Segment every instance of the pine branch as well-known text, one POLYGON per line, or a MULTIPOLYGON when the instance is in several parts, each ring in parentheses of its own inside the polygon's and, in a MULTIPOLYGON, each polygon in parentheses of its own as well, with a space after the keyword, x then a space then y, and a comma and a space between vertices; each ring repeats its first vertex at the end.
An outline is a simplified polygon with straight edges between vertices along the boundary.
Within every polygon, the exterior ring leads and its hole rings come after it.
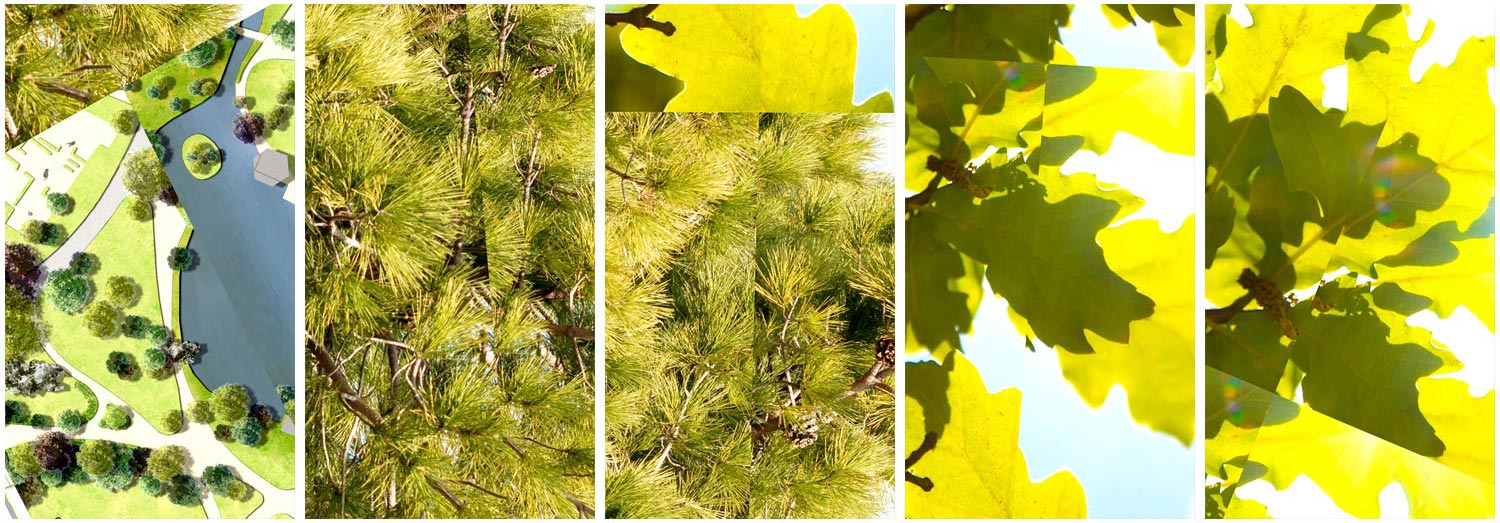
POLYGON ((570 493, 564 492, 566 497, 575 507, 579 512, 581 516, 587 519, 591 519, 595 516, 595 512, 593 508, 585 503, 579 500, 570 493))
MULTIPOLYGON (((383 417, 373 408, 366 403, 353 386, 333 357, 320 344, 309 341, 307 347, 321 373, 330 380, 339 394, 341 402, 348 410, 372 428, 381 426, 385 423, 383 417)), ((331 341, 331 332, 328 336, 331 341)))
POLYGON ((653 19, 648 16, 658 8, 660 4, 649 4, 644 6, 635 8, 625 13, 606 13, 606 25, 611 27, 621 24, 631 25, 643 30, 648 29, 654 29, 667 36, 672 36, 675 32, 675 26, 670 22, 661 22, 653 19))
POLYGON ((884 386, 883 380, 894 375, 894 368, 886 367, 884 363, 877 361, 864 375, 850 386, 840 397, 845 398, 852 396, 869 389, 874 388, 889 393, 893 393, 889 386, 884 386))
POLYGON ((595 334, 593 330, 573 325, 566 325, 554 324, 548 327, 552 333, 575 340, 595 341, 595 334))
POLYGON ((621 170, 612 166, 606 165, 606 169, 610 172, 616 175, 625 181, 628 181, 638 186, 646 186, 645 182, 628 174, 621 170))
POLYGON ((457 498, 454 494, 436 479, 430 476, 424 474, 424 478, 429 485, 439 492, 440 495, 454 507, 457 512, 462 512, 464 505, 462 501, 457 498))

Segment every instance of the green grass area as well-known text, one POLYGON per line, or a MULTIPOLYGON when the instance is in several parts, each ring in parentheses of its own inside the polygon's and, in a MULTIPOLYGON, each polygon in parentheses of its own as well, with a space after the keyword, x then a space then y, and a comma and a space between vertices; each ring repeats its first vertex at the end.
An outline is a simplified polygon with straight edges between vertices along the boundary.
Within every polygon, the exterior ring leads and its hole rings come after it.
POLYGON ((221 161, 217 160, 202 169, 198 168, 198 164, 186 160, 186 155, 201 143, 205 143, 213 147, 217 150, 218 146, 209 138, 201 134, 194 134, 186 139, 182 145, 180 153, 189 172, 197 179, 204 180, 211 178, 218 173, 221 167, 221 161))
MULTIPOLYGON (((109 145, 96 148, 66 193, 74 200, 74 209, 68 215, 51 217, 47 222, 59 224, 63 227, 65 238, 73 233, 92 210, 115 175, 116 170, 126 154, 132 135, 121 135, 117 134, 109 145)), ((57 246, 38 244, 24 241, 17 233, 15 238, 34 247, 43 260, 56 250, 57 246)), ((7 242, 10 242, 10 230, 7 230, 7 242)))
POLYGON ((14 207, 9 204, 10 203, 5 203, 5 219, 8 220, 14 211, 14 207))
MULTIPOLYGON (((261 23, 256 31, 269 36, 269 32, 274 23, 284 17, 285 13, 289 10, 291 4, 272 4, 264 9, 261 23)), ((235 77, 237 81, 243 83, 245 76, 245 69, 251 62, 259 48, 264 43, 259 40, 253 40, 245 56, 235 77)))
MULTIPOLYGON (((245 95, 253 101, 251 106, 254 112, 266 115, 276 106, 276 97, 284 84, 295 79, 294 64, 291 60, 277 59, 263 61, 251 69, 245 95)), ((294 146, 295 122, 289 119, 284 128, 278 130, 266 129, 265 140, 271 148, 289 155, 294 154, 294 146)))
MULTIPOLYGON (((265 438, 256 446, 248 446, 237 443, 223 443, 243 464, 277 488, 289 490, 294 487, 295 445, 293 436, 282 431, 279 424, 267 428, 265 438)), ((209 400, 212 394, 189 368, 184 368, 191 395, 197 400, 209 400)))
POLYGON ((212 493, 220 513, 221 519, 245 519, 264 503, 264 495, 252 488, 250 497, 242 501, 212 493))
POLYGON ((131 109, 130 104, 111 95, 108 95, 85 108, 85 111, 98 117, 106 122, 112 122, 115 115, 121 110, 127 110, 131 109))
POLYGON ((147 495, 138 483, 123 492, 114 493, 94 485, 69 483, 56 487, 49 487, 41 503, 26 508, 33 519, 137 519, 141 518, 158 519, 206 519, 206 514, 201 505, 185 507, 174 504, 165 495, 154 497, 147 495))
POLYGON ((277 513, 279 514, 274 515, 272 519, 295 519, 290 516, 290 515, 282 513, 277 513))
MULTIPOLYGON (((176 381, 172 378, 158 379, 140 375, 130 380, 120 378, 106 369, 105 362, 109 352, 119 351, 134 355, 140 365, 144 350, 150 347, 149 341, 129 338, 121 335, 108 339, 97 338, 87 331, 82 314, 68 315, 56 309, 50 300, 43 300, 42 317, 49 342, 67 362, 118 396, 157 430, 162 431, 158 425, 167 411, 181 409, 176 381)), ((154 324, 161 324, 163 316, 159 300, 155 264, 154 236, 151 222, 138 222, 128 216, 127 206, 122 205, 85 250, 99 258, 99 271, 90 277, 96 288, 96 296, 108 278, 118 275, 133 279, 141 287, 141 297, 135 305, 125 310, 124 314, 142 316, 154 324)))
MULTIPOLYGON (((98 409, 98 402, 92 391, 86 386, 71 377, 61 380, 65 390, 58 392, 46 393, 31 397, 14 394, 7 394, 5 399, 19 402, 27 405, 28 411, 34 414, 44 414, 51 417, 55 422, 64 410, 72 409, 82 414, 85 420, 91 419, 98 409)), ((32 358, 41 361, 51 363, 52 359, 42 352, 42 358, 32 358)))
MULTIPOLYGON (((216 59, 204 68, 191 68, 174 58, 142 77, 138 90, 126 92, 142 126, 149 131, 157 130, 181 113, 194 107, 208 98, 212 93, 201 95, 192 95, 188 89, 192 82, 201 78, 209 78, 220 84, 235 42, 214 36, 214 40, 219 46, 219 53, 216 59), (161 78, 169 79, 171 84, 159 100, 146 96, 146 90, 161 78), (170 99, 180 97, 188 101, 187 107, 182 111, 173 111, 169 105, 170 99)), ((225 88, 219 84, 218 89, 225 88)))

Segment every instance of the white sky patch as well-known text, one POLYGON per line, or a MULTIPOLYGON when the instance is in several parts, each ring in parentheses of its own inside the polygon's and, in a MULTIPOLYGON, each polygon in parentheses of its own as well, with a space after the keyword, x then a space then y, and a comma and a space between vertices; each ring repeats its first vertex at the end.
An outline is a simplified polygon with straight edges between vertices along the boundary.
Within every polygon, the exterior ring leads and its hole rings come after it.
POLYGON ((1323 108, 1347 110, 1348 80, 1347 65, 1341 65, 1325 70, 1321 78, 1324 85, 1322 104, 1323 108))
POLYGON ((1243 27, 1249 27, 1253 21, 1253 17, 1245 4, 1234 4, 1231 7, 1228 17, 1236 22, 1243 27))
POLYGON ((1411 66, 1410 73, 1412 81, 1418 81, 1431 65, 1447 66, 1453 63, 1459 49, 1469 37, 1494 35, 1494 7, 1477 2, 1427 2, 1409 4, 1408 27, 1409 37, 1414 40, 1419 38, 1430 20, 1435 26, 1431 40, 1416 50, 1411 66))
POLYGON ((1186 66, 1178 66, 1158 44, 1152 24, 1136 19, 1136 25, 1115 29, 1109 22, 1100 5, 1086 5, 1080 4, 1072 11, 1068 26, 1060 30, 1060 40, 1079 65, 1168 71, 1191 71, 1191 62, 1186 66))
POLYGON ((1454 354, 1464 366, 1461 370, 1432 377, 1453 378, 1467 382, 1470 396, 1479 397, 1495 389, 1495 335, 1467 308, 1460 306, 1446 319, 1439 318, 1437 314, 1429 310, 1424 310, 1407 318, 1408 325, 1424 328, 1433 332, 1436 343, 1454 354))
MULTIPOLYGON (((1276 519, 1293 518, 1332 518, 1345 519, 1353 517, 1338 507, 1324 491, 1313 481, 1306 476, 1299 476, 1284 490, 1277 491, 1272 484, 1264 480, 1256 480, 1236 488, 1235 497, 1259 502, 1267 507, 1269 516, 1276 519)), ((1383 510, 1382 514, 1391 514, 1383 510)))
POLYGON ((1111 226, 1135 220, 1158 220, 1163 232, 1174 232, 1194 213, 1195 185, 1192 181, 1196 164, 1193 156, 1167 153, 1156 146, 1127 133, 1118 132, 1109 149, 1103 156, 1087 150, 1079 150, 1059 167, 1062 174, 1089 173, 1095 174, 1100 182, 1117 185, 1144 199, 1145 206, 1111 226))

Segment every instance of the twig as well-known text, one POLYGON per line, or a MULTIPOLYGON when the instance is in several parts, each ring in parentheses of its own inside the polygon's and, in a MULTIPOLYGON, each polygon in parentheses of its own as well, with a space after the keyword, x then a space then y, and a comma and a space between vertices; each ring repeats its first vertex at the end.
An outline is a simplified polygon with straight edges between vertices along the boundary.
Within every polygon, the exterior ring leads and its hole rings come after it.
POLYGON ((621 24, 631 25, 643 30, 648 29, 654 29, 667 36, 672 36, 675 32, 675 26, 670 22, 663 22, 652 19, 648 16, 658 8, 660 4, 650 4, 635 8, 625 13, 606 13, 605 21, 607 26, 613 26, 621 24))

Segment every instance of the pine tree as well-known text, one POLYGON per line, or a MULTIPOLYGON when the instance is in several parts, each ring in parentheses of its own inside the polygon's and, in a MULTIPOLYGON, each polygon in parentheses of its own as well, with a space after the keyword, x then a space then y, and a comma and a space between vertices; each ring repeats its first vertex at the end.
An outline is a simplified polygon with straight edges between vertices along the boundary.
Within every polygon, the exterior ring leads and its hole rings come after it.
POLYGON ((209 37, 222 32, 239 8, 229 4, 127 5, 6 4, 6 96, 5 129, 8 148, 57 123, 209 37))
POLYGON ((593 162, 593 30, 589 8, 577 6, 309 6, 306 19, 308 158, 307 232, 307 512, 312 517, 472 518, 593 516, 593 162))
POLYGON ((607 516, 627 518, 719 517, 742 518, 865 518, 877 515, 893 487, 893 395, 888 379, 892 376, 894 188, 889 174, 872 171, 878 120, 868 115, 615 113, 607 119, 607 265, 607 516))

